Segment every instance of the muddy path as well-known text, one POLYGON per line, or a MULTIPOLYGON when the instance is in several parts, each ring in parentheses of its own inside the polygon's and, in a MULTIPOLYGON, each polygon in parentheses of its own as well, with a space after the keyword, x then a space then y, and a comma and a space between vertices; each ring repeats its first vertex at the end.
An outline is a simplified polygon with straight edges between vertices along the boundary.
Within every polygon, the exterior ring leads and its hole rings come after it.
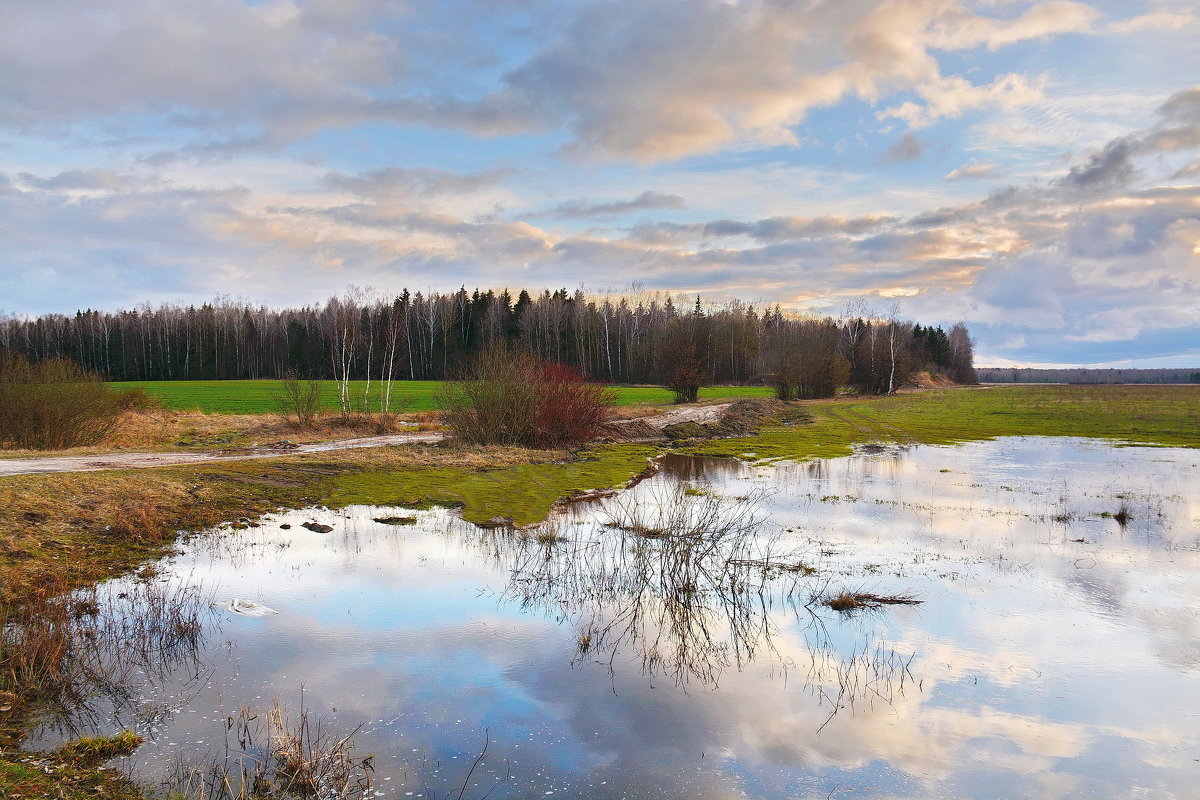
MULTIPOLYGON (((437 443, 447 438, 446 433, 436 432, 394 434, 287 446, 268 446, 230 451, 194 452, 120 452, 83 455, 45 456, 0 459, 0 477, 30 474, 97 471, 201 464, 269 458, 290 455, 377 447, 437 443)), ((718 419, 731 404, 688 406, 637 420, 658 429, 674 423, 688 421, 704 423, 718 419)))

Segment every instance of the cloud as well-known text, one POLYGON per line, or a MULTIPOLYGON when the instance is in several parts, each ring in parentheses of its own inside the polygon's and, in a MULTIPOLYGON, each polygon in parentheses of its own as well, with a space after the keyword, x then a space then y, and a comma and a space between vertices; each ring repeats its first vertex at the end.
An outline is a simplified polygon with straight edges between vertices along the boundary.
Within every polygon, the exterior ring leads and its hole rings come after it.
POLYGON ((984 179, 996 177, 1000 172, 1000 168, 995 164, 973 160, 967 164, 951 171, 943 179, 950 181, 984 179))
POLYGON ((884 152, 880 158, 880 164, 893 164, 917 160, 922 156, 926 148, 925 143, 912 133, 907 132, 884 152))
POLYGON ((1194 25, 1200 20, 1196 15, 1189 13, 1158 11, 1122 20, 1118 20, 1110 23, 1105 27, 1109 33, 1123 34, 1147 31, 1174 30, 1194 25))
POLYGON ((983 45, 993 49, 1025 40, 1088 30, 1096 13, 1079 3, 1039 2, 1017 18, 986 17, 944 0, 878 4, 851 0, 836 4, 716 3, 629 4, 599 3, 589 6, 561 37, 509 75, 509 88, 533 98, 542 109, 565 120, 576 135, 567 152, 586 156, 659 161, 709 152, 736 142, 764 146, 799 143, 795 129, 809 111, 855 96, 872 101, 907 89, 927 88, 926 106, 906 105, 895 114, 924 122, 994 103, 1015 104, 1036 96, 1039 90, 1020 75, 1005 75, 990 86, 976 88, 960 77, 942 78, 933 50, 966 50, 983 45))
POLYGON ((899 219, 893 215, 867 215, 853 218, 829 216, 811 218, 797 217, 772 217, 749 222, 730 219, 721 219, 695 223, 654 222, 640 224, 629 229, 629 239, 643 243, 664 245, 731 237, 743 237, 759 242, 792 241, 837 235, 858 236, 889 227, 899 219))
MULTIPOLYGON (((1018 17, 1010 19, 994 18, 974 14, 962 8, 941 4, 946 10, 931 23, 930 45, 938 49, 957 50, 980 46, 993 50, 1025 40, 1045 38, 1066 33, 1088 33, 1100 15, 1096 10, 1082 3, 1065 0, 1053 0, 1034 4, 1018 17)), ((933 3, 925 3, 928 9, 933 3)))
POLYGON ((1001 48, 1024 41, 1092 31, 1097 14, 1083 4, 1056 0, 1031 4, 1016 16, 990 16, 958 0, 789 4, 760 0, 731 4, 714 0, 634 4, 597 0, 567 9, 534 1, 527 6, 529 34, 516 31, 510 9, 477 4, 455 9, 454 36, 446 35, 446 8, 363 0, 335 10, 324 0, 246 4, 229 0, 195 4, 177 0, 90 3, 84 8, 61 0, 15 6, 0 36, 0 73, 21 77, 0 87, 0 121, 17 129, 70 131, 78 123, 103 120, 120 136, 154 127, 165 149, 195 157, 278 150, 321 131, 370 123, 444 126, 487 136, 543 131, 567 131, 565 152, 589 159, 671 160, 734 146, 797 146, 805 138, 796 131, 810 111, 856 97, 872 102, 912 90, 918 97, 882 112, 918 127, 985 107, 1012 108, 1040 97, 1040 81, 1012 72, 976 86, 962 76, 943 76, 935 53, 1001 48))
POLYGON ((468 194, 492 187, 511 174, 511 170, 498 169, 479 172, 461 173, 429 168, 391 167, 353 175, 330 171, 323 180, 330 187, 346 191, 364 198, 381 199, 416 199, 450 195, 468 194))
POLYGON ((1101 150, 1090 155, 1085 163, 1073 167, 1056 184, 1061 187, 1078 192, 1104 192, 1129 185, 1139 176, 1134 160, 1139 155, 1169 153, 1200 148, 1200 89, 1190 89, 1173 94, 1158 110, 1161 121, 1151 129, 1112 140, 1101 150))
POLYGON ((683 209, 686 204, 685 199, 679 195, 663 193, 647 190, 630 200, 593 203, 578 200, 561 203, 552 210, 529 216, 538 217, 548 216, 569 219, 578 219, 615 216, 636 211, 663 209, 683 209))
POLYGON ((43 189, 61 189, 117 191, 129 186, 134 182, 133 178, 110 169, 91 168, 66 170, 49 177, 41 177, 31 173, 21 173, 19 177, 26 184, 43 189))
POLYGON ((1200 175, 1200 160, 1182 167, 1170 176, 1172 180, 1178 180, 1188 178, 1192 178, 1200 175))
POLYGON ((1100 152, 1092 154, 1085 164, 1073 167, 1059 182, 1060 186, 1079 191, 1096 191, 1127 185, 1136 177, 1136 170, 1132 162, 1135 146, 1133 142, 1125 138, 1112 141, 1100 152))
POLYGON ((166 2, 90 3, 85 6, 53 1, 17 8, 0 35, 3 71, 22 80, 6 82, 0 118, 20 124, 66 121, 89 115, 129 113, 175 114, 191 109, 193 125, 221 123, 234 108, 270 113, 295 102, 349 100, 355 96, 353 86, 377 82, 395 74, 396 52, 387 38, 372 33, 367 25, 389 15, 380 4, 360 3, 356 14, 344 16, 337 24, 321 25, 319 7, 295 8, 292 15, 273 14, 269 6, 250 6, 225 0, 208 3, 166 2))
POLYGON ((1165 119, 1175 122, 1188 123, 1200 123, 1200 88, 1194 88, 1182 91, 1173 95, 1160 107, 1159 112, 1165 119))
POLYGON ((911 129, 925 128, 944 118, 958 118, 968 111, 988 107, 993 107, 1007 110, 1040 101, 1045 97, 1040 82, 1032 83, 1022 76, 1011 73, 997 78, 991 85, 977 86, 960 77, 948 77, 920 84, 914 90, 923 101, 923 105, 910 101, 882 111, 877 115, 879 119, 896 118, 905 121, 911 129))

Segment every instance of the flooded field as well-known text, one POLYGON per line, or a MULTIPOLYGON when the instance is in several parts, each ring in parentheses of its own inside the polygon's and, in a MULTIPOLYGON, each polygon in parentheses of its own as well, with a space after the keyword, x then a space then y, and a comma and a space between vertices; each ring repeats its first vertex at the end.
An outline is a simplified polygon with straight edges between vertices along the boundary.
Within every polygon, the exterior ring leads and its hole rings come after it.
POLYGON ((661 473, 626 492, 526 531, 484 530, 457 520, 451 512, 359 507, 277 514, 254 527, 192 538, 178 555, 133 578, 102 585, 97 602, 116 631, 125 612, 144 613, 146 598, 187 598, 198 627, 153 648, 95 689, 84 707, 44 723, 30 745, 49 745, 74 735, 132 728, 149 740, 123 765, 148 784, 200 785, 224 768, 235 775, 267 746, 273 707, 276 732, 308 715, 309 731, 335 742, 353 731, 342 775, 369 787, 366 796, 446 798, 621 797, 1195 797, 1200 765, 1200 450, 1121 447, 1080 439, 1011 438, 952 447, 871 448, 849 458, 767 466, 669 456, 661 473))

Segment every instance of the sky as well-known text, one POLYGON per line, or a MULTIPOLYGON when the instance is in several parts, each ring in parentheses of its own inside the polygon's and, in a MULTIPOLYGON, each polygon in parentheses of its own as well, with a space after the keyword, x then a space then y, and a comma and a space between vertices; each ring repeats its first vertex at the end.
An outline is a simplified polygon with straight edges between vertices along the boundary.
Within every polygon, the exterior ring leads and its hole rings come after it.
POLYGON ((1200 37, 1200 2, 1191 1, 853 0, 505 0, 265 0, 0 0, 0 312, 21 316, 231 298, 277 306, 311 305, 355 285, 382 292, 501 288, 667 291, 836 316, 857 298, 923 323, 969 325, 979 365, 1200 366, 1200 37))

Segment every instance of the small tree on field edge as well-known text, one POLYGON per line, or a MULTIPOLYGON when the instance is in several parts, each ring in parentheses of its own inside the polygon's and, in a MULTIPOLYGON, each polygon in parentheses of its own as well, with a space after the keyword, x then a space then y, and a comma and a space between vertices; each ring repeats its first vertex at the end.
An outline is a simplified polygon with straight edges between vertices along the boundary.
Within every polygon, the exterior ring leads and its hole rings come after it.
POLYGON ((706 319, 697 313, 672 320, 667 329, 666 335, 659 346, 657 354, 658 368, 666 388, 674 392, 674 403, 692 403, 697 401, 699 389, 710 381, 705 364, 708 346, 708 324, 706 319))
POLYGON ((282 391, 276 400, 279 407, 286 417, 294 417, 299 428, 306 429, 313 427, 315 420, 321 408, 321 382, 313 379, 302 380, 294 371, 287 371, 282 381, 282 391))

